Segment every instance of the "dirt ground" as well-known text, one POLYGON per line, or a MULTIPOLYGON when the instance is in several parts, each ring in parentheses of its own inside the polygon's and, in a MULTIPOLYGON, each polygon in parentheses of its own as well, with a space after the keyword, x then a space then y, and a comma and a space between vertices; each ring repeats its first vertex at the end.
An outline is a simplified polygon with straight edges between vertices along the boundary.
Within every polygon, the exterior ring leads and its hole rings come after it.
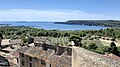
MULTIPOLYGON (((110 43, 113 41, 107 40, 99 39, 104 46, 110 46, 110 43)), ((120 46, 120 40, 117 40, 117 42, 115 42, 116 46, 120 46)))

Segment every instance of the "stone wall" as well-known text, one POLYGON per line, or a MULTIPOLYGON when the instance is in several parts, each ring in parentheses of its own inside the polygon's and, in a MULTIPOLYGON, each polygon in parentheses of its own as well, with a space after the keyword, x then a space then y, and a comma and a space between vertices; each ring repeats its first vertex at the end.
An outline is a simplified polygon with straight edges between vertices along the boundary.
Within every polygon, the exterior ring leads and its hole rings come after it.
POLYGON ((82 48, 74 47, 73 46, 72 53, 72 67, 120 67, 120 59, 116 60, 111 59, 102 55, 92 52, 82 48))

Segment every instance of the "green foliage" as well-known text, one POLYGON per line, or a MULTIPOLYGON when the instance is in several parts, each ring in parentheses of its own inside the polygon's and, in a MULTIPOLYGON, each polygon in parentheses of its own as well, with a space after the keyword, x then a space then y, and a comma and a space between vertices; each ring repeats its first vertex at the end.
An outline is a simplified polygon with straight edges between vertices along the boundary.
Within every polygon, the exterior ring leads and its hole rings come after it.
POLYGON ((29 43, 27 44, 30 44, 34 42, 34 38, 32 37, 28 37, 26 41, 29 43))
POLYGON ((1 32, 0 34, 0 38, 3 39, 3 36, 1 32))
POLYGON ((116 41, 116 39, 114 38, 112 38, 111 41, 116 41))
POLYGON ((17 35, 21 35, 23 33, 21 31, 17 31, 16 34, 17 35))
POLYGON ((99 47, 94 51, 101 54, 105 54, 105 52, 108 52, 109 47, 107 46, 101 46, 99 47))
POLYGON ((97 47, 95 43, 91 43, 87 48, 87 49, 91 50, 95 50, 99 47, 98 46, 97 47))
POLYGON ((110 47, 108 50, 109 50, 109 52, 114 54, 120 56, 119 52, 120 53, 118 50, 118 48, 117 48, 115 43, 113 42, 111 42, 110 47))
POLYGON ((61 37, 57 38, 53 37, 50 37, 47 39, 51 41, 51 45, 68 45, 69 39, 68 37, 61 37))
POLYGON ((19 38, 22 39, 23 43, 26 43, 27 41, 26 37, 24 35, 19 38))
POLYGON ((120 53, 120 47, 119 45, 118 50, 120 53))
POLYGON ((111 42, 110 45, 110 47, 116 47, 116 44, 113 42, 111 42))
POLYGON ((86 45, 82 45, 82 49, 83 48, 87 49, 87 46, 86 45))
POLYGON ((2 33, 0 33, 0 49, 1 47, 1 42, 3 38, 2 33))
POLYGON ((54 37, 70 37, 72 35, 77 35, 81 37, 88 36, 89 37, 93 35, 100 36, 105 36, 109 37, 116 38, 120 39, 120 29, 118 28, 110 28, 98 30, 91 30, 77 31, 68 31, 54 30, 49 30, 39 29, 27 27, 21 26, 4 26, 0 27, 0 32, 3 34, 4 38, 11 38, 9 37, 14 35, 15 37, 13 38, 20 38, 18 37, 22 35, 29 36, 33 36, 31 37, 39 36, 37 37, 42 36, 49 37, 47 36, 54 37))
MULTIPOLYGON (((114 27, 120 27, 120 21, 112 20, 70 20, 66 22, 65 23, 66 25, 67 24, 82 25, 95 26, 101 26, 114 27)), ((63 22, 59 22, 61 23, 64 24, 64 23, 64 22, 62 23, 63 22)))
POLYGON ((74 41, 75 45, 76 46, 80 46, 81 48, 82 45, 81 40, 83 39, 79 37, 81 36, 76 35, 72 35, 69 40, 72 41, 74 41))

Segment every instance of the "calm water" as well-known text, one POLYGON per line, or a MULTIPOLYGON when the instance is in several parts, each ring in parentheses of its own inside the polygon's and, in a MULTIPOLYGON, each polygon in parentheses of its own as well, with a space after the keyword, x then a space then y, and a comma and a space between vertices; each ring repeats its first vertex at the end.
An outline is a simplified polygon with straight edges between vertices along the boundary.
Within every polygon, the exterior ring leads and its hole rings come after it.
POLYGON ((52 22, 0 22, 0 24, 11 24, 8 26, 30 26, 36 28, 42 28, 47 30, 51 30, 55 29, 60 30, 95 30, 104 29, 108 27, 95 26, 91 26, 77 25, 71 25, 59 24, 55 24, 52 22))

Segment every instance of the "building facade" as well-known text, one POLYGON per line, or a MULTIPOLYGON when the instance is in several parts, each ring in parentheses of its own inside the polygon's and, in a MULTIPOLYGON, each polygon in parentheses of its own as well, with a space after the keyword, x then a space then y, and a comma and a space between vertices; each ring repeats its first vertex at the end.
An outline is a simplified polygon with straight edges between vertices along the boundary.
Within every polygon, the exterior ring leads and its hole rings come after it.
POLYGON ((58 46, 47 45, 43 44, 43 45, 32 47, 25 47, 27 46, 19 48, 19 58, 18 62, 19 60, 18 65, 20 67, 69 67, 73 66, 71 64, 72 62, 71 61, 72 49, 68 47, 58 46))

